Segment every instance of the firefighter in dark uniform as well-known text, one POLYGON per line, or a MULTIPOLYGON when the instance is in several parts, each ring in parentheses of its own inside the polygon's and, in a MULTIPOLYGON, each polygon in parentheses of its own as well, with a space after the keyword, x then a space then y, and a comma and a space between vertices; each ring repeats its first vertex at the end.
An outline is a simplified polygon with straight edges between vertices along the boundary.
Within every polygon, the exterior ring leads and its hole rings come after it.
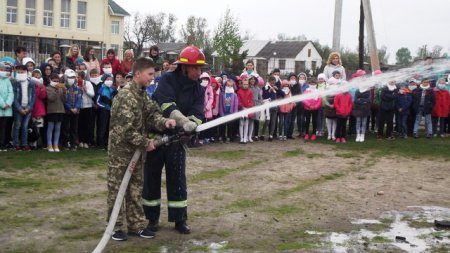
MULTIPOLYGON (((190 234, 190 229, 186 222, 187 220, 187 195, 186 174, 185 170, 186 164, 186 154, 182 143, 176 142, 157 149, 147 154, 144 175, 144 179, 143 198, 142 203, 146 217, 149 221, 148 228, 155 232, 158 230, 160 213, 161 197, 161 174, 165 165, 166 177, 168 216, 169 222, 175 222, 175 229, 182 234, 190 234)), ((172 118, 176 120, 176 125, 182 127, 185 133, 190 133, 194 132, 196 127, 201 124, 204 116, 204 89, 200 84, 199 78, 201 74, 201 68, 205 63, 205 56, 199 49, 193 46, 187 46, 180 54, 177 63, 177 68, 172 72, 165 73, 161 78, 158 87, 153 95, 153 99, 159 104, 163 112, 163 116, 172 118)))

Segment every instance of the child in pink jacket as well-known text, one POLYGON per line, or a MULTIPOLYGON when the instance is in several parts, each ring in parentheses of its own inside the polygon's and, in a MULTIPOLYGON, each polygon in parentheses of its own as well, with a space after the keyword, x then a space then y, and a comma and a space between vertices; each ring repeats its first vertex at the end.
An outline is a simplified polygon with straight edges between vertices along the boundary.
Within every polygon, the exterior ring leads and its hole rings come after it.
MULTIPOLYGON (((204 72, 203 72, 200 77, 201 85, 205 90, 204 97, 204 110, 205 120, 206 122, 212 120, 213 116, 213 111, 214 93, 213 89, 211 85, 211 79, 208 73, 204 72)), ((211 137, 211 131, 207 131, 205 132, 200 134, 200 143, 203 144, 208 144, 211 137)))
MULTIPOLYGON (((318 117, 318 113, 322 103, 322 96, 318 96, 315 98, 303 101, 304 112, 305 118, 305 133, 304 140, 308 140, 310 139, 314 142, 317 138, 316 133, 318 117), (311 120, 313 126, 312 130, 311 137, 309 137, 309 127, 311 120)), ((311 93, 316 91, 316 89, 315 85, 311 84, 310 83, 310 87, 305 90, 303 94, 306 94, 311 93)))
MULTIPOLYGON (((44 123, 44 118, 46 115, 46 111, 45 100, 47 97, 46 87, 45 87, 41 73, 40 69, 35 69, 32 73, 31 81, 35 84, 36 98, 32 113, 32 121, 35 125, 39 133, 35 133, 39 135, 42 141, 43 146, 45 146, 44 123)), ((36 149, 38 144, 38 140, 31 142, 30 146, 36 149)))

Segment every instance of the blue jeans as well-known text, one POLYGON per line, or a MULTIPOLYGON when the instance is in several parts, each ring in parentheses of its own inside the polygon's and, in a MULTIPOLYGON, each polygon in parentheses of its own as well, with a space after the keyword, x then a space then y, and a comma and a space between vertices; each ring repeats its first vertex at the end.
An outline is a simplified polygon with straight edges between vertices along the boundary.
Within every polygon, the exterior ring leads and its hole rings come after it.
POLYGON ((14 116, 14 123, 13 142, 14 146, 20 146, 20 145, 24 146, 28 145, 28 125, 31 118, 31 112, 23 116, 20 112, 16 112, 14 116), (20 134, 20 139, 21 141, 19 145, 19 132, 20 134))
POLYGON ((423 115, 422 111, 420 109, 419 113, 416 114, 416 118, 414 126, 414 131, 413 129, 414 134, 418 134, 419 125, 422 119, 422 117, 425 117, 425 123, 427 134, 428 135, 432 135, 432 125, 431 114, 429 114, 423 115))
POLYGON ((407 131, 408 127, 407 123, 408 117, 410 115, 406 114, 399 114, 399 133, 401 137, 403 137, 407 136, 407 131))

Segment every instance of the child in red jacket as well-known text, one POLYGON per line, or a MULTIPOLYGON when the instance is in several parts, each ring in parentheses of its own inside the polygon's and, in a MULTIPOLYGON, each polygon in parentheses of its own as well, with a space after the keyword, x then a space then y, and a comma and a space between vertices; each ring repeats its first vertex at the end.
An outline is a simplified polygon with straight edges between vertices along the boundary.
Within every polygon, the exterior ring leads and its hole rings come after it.
POLYGON ((439 135, 444 138, 444 128, 445 122, 449 114, 450 100, 450 94, 446 87, 444 78, 438 80, 434 93, 436 101, 432 111, 432 124, 433 132, 434 136, 437 136, 437 125, 439 121, 439 135))
MULTIPOLYGON (((317 137, 316 138, 316 133, 318 118, 318 113, 322 103, 322 99, 319 95, 318 97, 311 99, 303 101, 304 110, 305 124, 305 133, 304 140, 310 140, 315 141, 317 137), (309 127, 311 120, 313 126, 312 131, 311 138, 309 138, 309 127)), ((314 92, 316 90, 316 86, 314 84, 310 84, 310 87, 305 90, 303 94, 306 94, 314 92)))
MULTIPOLYGON (((289 127, 290 126, 291 118, 290 114, 294 108, 295 107, 295 103, 289 103, 287 104, 281 105, 279 108, 279 140, 281 140, 285 141, 287 138, 286 134, 289 127)), ((284 92, 284 97, 282 98, 287 98, 292 97, 289 82, 288 80, 283 80, 281 86, 283 94, 284 92)))
POLYGON ((350 93, 348 92, 343 92, 345 93, 340 93, 335 96, 334 99, 334 105, 336 112, 337 119, 336 136, 336 143, 346 143, 346 125, 348 116, 350 116, 352 111, 352 97, 350 93))
MULTIPOLYGON (((239 110, 244 110, 254 106, 254 101, 253 92, 249 88, 248 76, 242 76, 242 84, 241 88, 237 92, 238 102, 239 106, 239 110)), ((239 123, 240 143, 243 144, 247 144, 248 141, 252 142, 251 136, 249 136, 249 129, 253 127, 253 122, 254 114, 250 114, 241 118, 239 123)))
POLYGON ((32 141, 29 145, 35 150, 38 146, 38 139, 40 138, 42 142, 42 146, 45 146, 45 139, 44 118, 46 115, 46 110, 45 101, 47 97, 46 87, 43 80, 41 72, 39 69, 35 69, 32 73, 31 81, 35 83, 36 98, 32 113, 32 123, 37 129, 38 133, 36 133, 39 138, 32 141))

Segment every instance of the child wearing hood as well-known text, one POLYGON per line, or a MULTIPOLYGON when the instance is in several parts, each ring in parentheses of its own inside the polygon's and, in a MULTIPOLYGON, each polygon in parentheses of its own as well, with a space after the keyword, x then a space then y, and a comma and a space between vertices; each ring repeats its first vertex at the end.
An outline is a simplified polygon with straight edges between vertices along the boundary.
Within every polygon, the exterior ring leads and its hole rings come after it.
POLYGON ((113 97, 117 94, 117 90, 112 87, 113 83, 113 76, 109 74, 104 74, 102 77, 102 84, 97 97, 96 103, 99 109, 98 129, 97 144, 101 150, 107 150, 109 132, 109 128, 110 114, 113 97))
POLYGON ((396 104, 396 108, 399 118, 399 132, 400 138, 402 138, 406 139, 407 137, 407 131, 408 127, 407 122, 412 102, 412 93, 410 89, 408 87, 408 83, 404 82, 400 83, 400 87, 398 92, 396 104))
POLYGON ((364 142, 365 138, 365 134, 367 127, 367 119, 371 112, 371 96, 369 88, 361 86, 356 92, 353 107, 352 114, 356 119, 356 142, 364 142))
POLYGON ((13 87, 9 78, 10 74, 11 67, 4 62, 0 62, 0 151, 7 151, 6 144, 6 130, 8 121, 12 118, 13 114, 12 108, 14 99, 13 87))
POLYGON ((348 117, 351 115, 353 103, 352 102, 352 98, 351 94, 347 91, 345 91, 345 92, 337 94, 334 98, 333 105, 336 111, 337 122, 336 131, 336 143, 345 143, 347 142, 346 137, 346 126, 348 117))
MULTIPOLYGON (((204 72, 200 75, 200 85, 205 89, 204 96, 204 110, 205 122, 212 120, 213 116, 213 110, 214 94, 213 89, 211 85, 211 79, 208 73, 204 72)), ((204 133, 200 133, 200 144, 208 144, 211 137, 211 131, 209 130, 204 133)))
MULTIPOLYGON (((303 101, 303 102, 305 121, 305 131, 304 140, 310 140, 315 141, 317 138, 316 134, 319 108, 320 108, 322 103, 322 99, 319 95, 315 98, 310 99, 303 101), (313 126, 311 136, 311 138, 309 134, 309 128, 311 120, 313 126)), ((311 84, 304 92, 303 94, 307 94, 312 93, 317 91, 317 89, 315 85, 311 84)))
MULTIPOLYGON (((78 77, 78 85, 80 88, 82 95, 82 99, 81 106, 79 114, 79 125, 78 129, 80 146, 82 148, 88 148, 91 143, 92 145, 93 139, 93 130, 94 126, 93 115, 93 99, 95 92, 92 83, 89 81, 85 80, 85 71, 80 71, 77 73, 78 77)), ((97 72, 99 71, 95 69, 97 72)))
POLYGON ((61 84, 58 74, 55 73, 50 76, 50 83, 48 87, 46 87, 47 97, 47 136, 47 148, 49 152, 60 152, 59 147, 59 142, 60 136, 61 126, 64 116, 65 111, 64 107, 64 103, 66 99, 67 90, 64 84, 61 84))
MULTIPOLYGON (((279 117, 280 122, 279 123, 279 140, 281 140, 285 141, 287 138, 286 133, 287 135, 290 126, 291 116, 290 114, 295 107, 295 102, 290 102, 292 103, 285 104, 280 106, 279 109, 280 110, 279 117)), ((291 91, 290 88, 290 84, 288 80, 283 80, 281 85, 282 91, 285 94, 283 98, 288 98, 292 97, 291 91)))
MULTIPOLYGON (((285 95, 284 92, 279 89, 276 84, 277 80, 278 79, 274 76, 270 76, 268 80, 268 83, 264 86, 263 93, 263 99, 267 102, 276 101, 279 97, 283 97, 285 95)), ((272 141, 273 139, 273 135, 275 134, 277 121, 278 109, 277 107, 273 107, 269 109, 270 114, 269 119, 265 121, 262 132, 265 133, 265 129, 267 128, 267 125, 269 125, 269 137, 268 141, 272 141)))
MULTIPOLYGON (((224 89, 221 93, 219 99, 219 113, 221 117, 234 113, 238 111, 238 98, 235 92, 234 88, 235 84, 232 79, 228 79, 225 82, 226 85, 224 89)), ((221 137, 219 137, 219 140, 226 141, 224 142, 229 143, 232 137, 233 129, 234 122, 229 122, 221 125, 221 137)))
POLYGON ((419 87, 413 91, 413 108, 416 115, 413 133, 414 138, 419 138, 418 132, 420 123, 423 117, 425 118, 425 122, 427 135, 427 139, 432 137, 432 129, 431 114, 434 106, 436 102, 435 97, 433 90, 430 85, 430 81, 425 79, 419 87))
POLYGON ((434 93, 436 100, 436 102, 433 108, 432 115, 432 120, 433 130, 434 136, 437 136, 437 126, 439 121, 439 133, 440 137, 445 137, 444 133, 445 123, 449 114, 450 102, 450 96, 449 92, 446 88, 445 79, 441 78, 442 79, 438 79, 434 93))
MULTIPOLYGON (((33 109, 32 117, 32 121, 35 126, 36 127, 40 137, 42 138, 45 136, 43 132, 44 130, 44 118, 46 115, 45 101, 47 97, 46 86, 44 85, 44 81, 42 77, 40 69, 35 69, 32 73, 31 82, 35 83, 36 100, 33 109)), ((38 142, 36 139, 30 146, 37 149, 38 142)), ((41 139, 43 145, 45 145, 45 140, 41 139)))
MULTIPOLYGON (((249 88, 248 75, 242 75, 242 87, 238 90, 237 94, 239 106, 239 110, 244 110, 250 108, 254 106, 254 102, 253 93, 249 88)), ((253 122, 254 114, 250 114, 240 118, 239 124, 240 144, 247 144, 247 142, 253 142, 250 134, 249 136, 250 131, 249 129, 254 127, 253 122)))
MULTIPOLYGON (((319 137, 323 136, 323 130, 325 126, 325 121, 324 110, 323 106, 325 97, 322 97, 322 106, 318 109, 317 124, 317 136, 319 137)), ((327 90, 328 86, 327 81, 326 83, 326 78, 325 74, 321 73, 320 73, 317 78, 317 90, 319 91, 323 91, 327 90)))
POLYGON ((384 126, 386 123, 386 129, 385 138, 388 140, 394 140, 393 131, 393 124, 394 116, 396 105, 397 86, 395 81, 389 81, 387 85, 382 88, 380 96, 380 105, 379 118, 380 116, 379 123, 378 134, 377 138, 380 139, 383 137, 384 131, 384 126))
MULTIPOLYGON (((298 137, 303 137, 305 134, 305 113, 304 109, 303 102, 299 102, 296 107, 297 109, 297 126, 299 134, 298 137)), ((309 83, 307 81, 307 77, 306 73, 302 72, 298 74, 298 76, 299 94, 303 94, 309 87, 309 83)))
POLYGON ((35 87, 34 83, 30 81, 28 77, 27 68, 25 65, 16 66, 16 80, 13 84, 14 92, 14 107, 13 105, 14 115, 13 144, 17 150, 23 150, 27 151, 31 150, 28 144, 28 125, 31 118, 32 112, 36 98, 35 87))
POLYGON ((64 81, 67 89, 66 98, 64 105, 65 111, 63 126, 63 145, 68 149, 76 150, 78 145, 78 125, 79 115, 81 107, 82 101, 82 92, 78 85, 76 72, 71 69, 66 69, 64 76, 64 81))
MULTIPOLYGON (((259 81, 257 77, 251 75, 249 79, 249 84, 251 92, 252 90, 254 105, 258 106, 262 104, 262 92, 259 86, 259 81)), ((258 112, 256 113, 255 114, 255 119, 250 119, 253 123, 253 127, 249 129, 249 141, 253 143, 253 140, 258 141, 259 139, 258 134, 259 136, 259 123, 260 113, 258 112), (253 138, 253 134, 254 132, 254 136, 253 138)))

